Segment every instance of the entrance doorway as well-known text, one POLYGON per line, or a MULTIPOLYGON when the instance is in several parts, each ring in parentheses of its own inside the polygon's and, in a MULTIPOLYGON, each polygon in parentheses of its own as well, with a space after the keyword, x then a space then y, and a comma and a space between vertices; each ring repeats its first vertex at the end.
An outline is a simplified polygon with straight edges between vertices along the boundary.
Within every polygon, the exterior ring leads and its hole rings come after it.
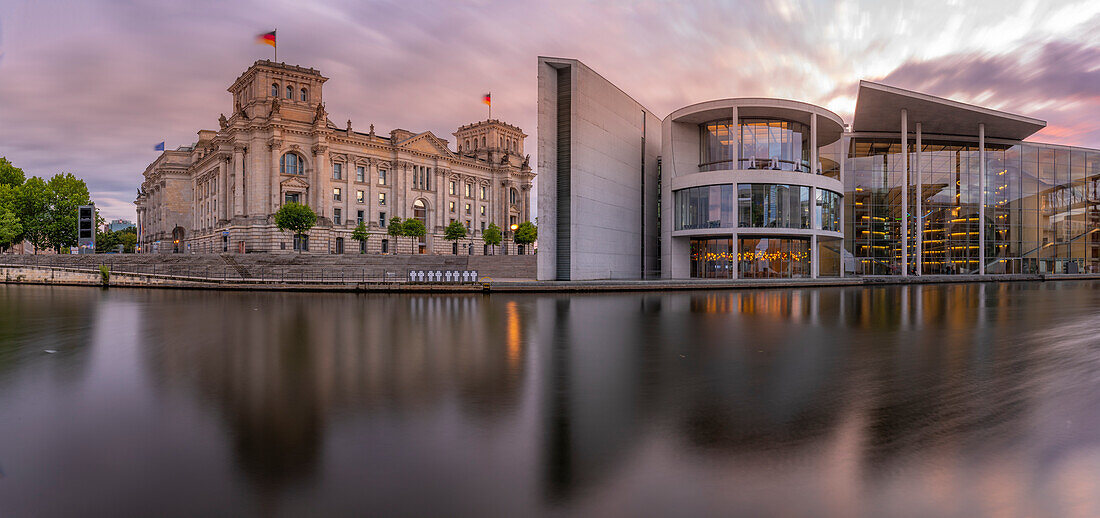
POLYGON ((335 241, 336 250, 335 254, 344 254, 344 237, 337 237, 335 241))

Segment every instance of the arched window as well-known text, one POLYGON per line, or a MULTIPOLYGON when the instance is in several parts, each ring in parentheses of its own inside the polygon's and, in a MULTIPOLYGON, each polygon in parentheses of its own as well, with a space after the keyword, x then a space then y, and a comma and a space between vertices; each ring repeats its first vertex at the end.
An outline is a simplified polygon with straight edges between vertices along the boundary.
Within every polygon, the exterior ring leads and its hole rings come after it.
POLYGON ((307 101, 308 97, 308 93, 306 88, 302 88, 300 91, 300 101, 304 101, 303 102, 307 101))
POLYGON ((477 150, 479 146, 478 145, 478 141, 476 137, 475 136, 474 143, 474 149, 477 150))
POLYGON ((271 96, 276 97, 278 97, 279 93, 279 86, 276 82, 271 85, 271 96))
POLYGON ((282 174, 302 175, 305 172, 303 159, 295 153, 291 152, 283 155, 280 162, 280 170, 282 174))
POLYGON ((482 147, 485 147, 486 145, 486 139, 483 135, 481 142, 482 147))
POLYGON ((503 148, 504 146, 504 141, 503 137, 499 137, 499 147, 503 148))
POLYGON ((293 89, 289 84, 286 88, 286 98, 292 100, 293 98, 293 89))
POLYGON ((514 205, 517 204, 518 192, 517 190, 513 188, 514 189, 510 189, 509 200, 510 198, 510 204, 514 205))

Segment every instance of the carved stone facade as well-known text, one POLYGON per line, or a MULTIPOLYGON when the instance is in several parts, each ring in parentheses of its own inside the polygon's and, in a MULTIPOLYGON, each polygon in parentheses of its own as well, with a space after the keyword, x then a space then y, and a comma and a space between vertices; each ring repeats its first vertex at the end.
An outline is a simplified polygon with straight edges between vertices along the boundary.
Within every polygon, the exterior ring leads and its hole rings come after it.
POLYGON ((233 114, 219 118, 219 130, 199 130, 197 143, 164 152, 147 167, 136 199, 140 250, 147 253, 194 252, 295 251, 293 235, 275 228, 274 214, 284 202, 297 200, 315 209, 319 220, 308 236, 309 253, 359 253, 359 244, 350 237, 361 217, 371 235, 367 243, 367 252, 452 253, 452 243, 443 239, 443 229, 453 220, 468 225, 470 238, 461 242, 462 253, 483 254, 482 231, 491 222, 507 233, 511 225, 529 220, 531 183, 535 175, 523 153, 525 135, 520 128, 493 119, 462 126, 455 133, 457 150, 430 132, 416 133, 396 128, 386 136, 353 130, 350 119, 343 129, 330 122, 322 97, 322 87, 326 79, 317 70, 263 60, 256 62, 227 89, 233 96, 233 114), (409 238, 389 238, 385 226, 393 217, 421 219, 428 232, 420 244, 409 238))

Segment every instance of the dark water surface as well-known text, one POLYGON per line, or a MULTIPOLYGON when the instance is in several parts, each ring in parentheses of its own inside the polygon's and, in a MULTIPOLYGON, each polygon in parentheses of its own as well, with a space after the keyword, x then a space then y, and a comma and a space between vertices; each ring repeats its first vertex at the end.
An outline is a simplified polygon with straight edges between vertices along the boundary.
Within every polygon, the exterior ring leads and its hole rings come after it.
POLYGON ((438 296, 260 293, 0 286, 0 516, 1012 516, 1100 516, 1100 282, 1056 282, 655 294, 438 296))

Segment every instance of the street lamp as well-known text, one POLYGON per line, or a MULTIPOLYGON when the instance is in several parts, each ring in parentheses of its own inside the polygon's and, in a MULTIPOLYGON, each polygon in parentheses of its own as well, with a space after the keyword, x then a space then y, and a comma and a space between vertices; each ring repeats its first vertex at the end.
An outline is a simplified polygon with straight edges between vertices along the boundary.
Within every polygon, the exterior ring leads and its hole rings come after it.
POLYGON ((510 225, 511 233, 514 242, 515 231, 517 230, 518 226, 518 225, 514 223, 510 225))

